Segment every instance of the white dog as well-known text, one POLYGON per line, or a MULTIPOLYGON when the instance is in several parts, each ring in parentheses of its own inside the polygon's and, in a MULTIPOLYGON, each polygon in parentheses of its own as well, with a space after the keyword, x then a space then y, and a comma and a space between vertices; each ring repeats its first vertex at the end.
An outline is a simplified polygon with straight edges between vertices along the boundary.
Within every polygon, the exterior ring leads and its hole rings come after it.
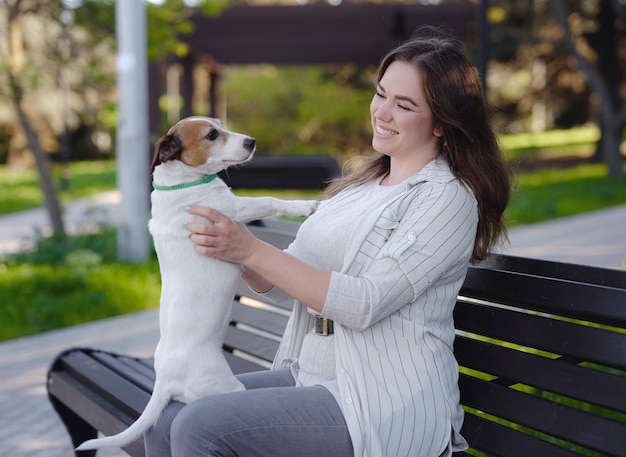
POLYGON ((255 148, 255 138, 227 131, 218 120, 204 117, 191 117, 182 120, 172 127, 168 133, 157 142, 153 166, 154 190, 151 195, 152 217, 149 225, 159 260, 162 283, 160 306, 160 338, 154 355, 156 379, 152 396, 143 413, 133 425, 117 435, 85 441, 77 450, 87 450, 105 447, 121 447, 135 440, 157 421, 162 411, 171 400, 188 403, 209 395, 243 390, 244 386, 234 376, 222 354, 222 345, 226 330, 235 289, 241 270, 241 266, 197 254, 185 226, 195 218, 186 211, 187 207, 198 204, 211 207, 239 222, 281 215, 307 216, 318 206, 316 201, 284 201, 269 197, 249 198, 236 197, 216 174, 231 165, 245 162, 252 158, 255 148))

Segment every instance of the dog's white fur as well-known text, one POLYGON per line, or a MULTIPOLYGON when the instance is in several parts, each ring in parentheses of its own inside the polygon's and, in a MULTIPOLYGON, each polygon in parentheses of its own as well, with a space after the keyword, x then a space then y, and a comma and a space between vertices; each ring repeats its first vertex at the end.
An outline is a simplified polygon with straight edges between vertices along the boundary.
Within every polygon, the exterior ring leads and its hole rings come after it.
MULTIPOLYGON (((107 447, 121 447, 135 440, 157 421, 162 411, 171 400, 188 403, 209 395, 244 390, 243 386, 234 376, 222 354, 221 348, 228 322, 234 292, 241 270, 241 266, 197 254, 185 226, 194 219, 185 209, 195 204, 212 207, 234 220, 241 222, 273 216, 288 215, 303 216, 311 214, 318 204, 314 201, 284 201, 269 197, 249 198, 235 197, 223 181, 217 178, 207 184, 173 190, 154 190, 151 195, 152 217, 149 223, 159 261, 162 281, 160 308, 160 338, 155 353, 156 380, 152 397, 142 414, 132 426, 117 435, 86 441, 76 449, 85 450, 107 447)), ((156 184, 169 186, 189 182, 218 172, 233 164, 245 162, 251 158, 255 148, 253 139, 244 135, 227 131, 218 120, 204 117, 192 117, 181 120, 157 143, 153 176, 156 184)))

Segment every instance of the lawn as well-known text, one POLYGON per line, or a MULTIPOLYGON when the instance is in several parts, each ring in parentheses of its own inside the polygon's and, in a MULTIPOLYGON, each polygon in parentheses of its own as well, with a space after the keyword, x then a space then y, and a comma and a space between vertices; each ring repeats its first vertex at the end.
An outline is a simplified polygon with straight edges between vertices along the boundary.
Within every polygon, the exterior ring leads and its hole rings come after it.
MULTIPOLYGON (((116 185, 116 162, 110 161, 93 161, 72 163, 67 174, 67 188, 59 191, 59 197, 63 203, 79 198, 91 196, 106 190, 114 189, 116 185)), ((0 215, 37 207, 43 205, 43 195, 39 185, 36 169, 18 170, 9 170, 5 165, 0 165, 0 215)), ((53 173, 58 189, 62 189, 63 185, 62 177, 65 171, 59 164, 54 164, 53 173)))
POLYGON ((572 167, 564 168, 539 168, 532 172, 520 173, 516 175, 516 188, 513 193, 511 203, 507 209, 506 214, 510 226, 529 224, 596 210, 620 204, 626 204, 626 178, 613 178, 607 177, 606 166, 599 164, 581 164, 572 167))

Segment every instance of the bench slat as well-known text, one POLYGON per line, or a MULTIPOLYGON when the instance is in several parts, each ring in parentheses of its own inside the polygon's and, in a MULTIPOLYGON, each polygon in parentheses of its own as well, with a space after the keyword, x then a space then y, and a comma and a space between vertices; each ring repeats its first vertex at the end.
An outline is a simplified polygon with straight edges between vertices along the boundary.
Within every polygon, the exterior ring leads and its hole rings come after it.
POLYGON ((145 363, 140 359, 127 356, 121 356, 99 351, 95 351, 90 354, 94 359, 99 361, 104 365, 132 383, 143 389, 147 392, 151 392, 155 381, 155 376, 153 362, 151 366, 145 363))
POLYGON ((466 414, 463 429, 464 436, 471 444, 473 449, 485 452, 494 457, 580 457, 579 453, 557 446, 553 444, 477 416, 466 414))
POLYGON ((256 237, 280 249, 286 249, 293 240, 299 228, 299 224, 283 220, 273 219, 263 219, 265 220, 251 222, 248 227, 256 237))
MULTIPOLYGON (((61 414, 64 409, 68 409, 88 423, 106 435, 114 435, 126 429, 134 420, 106 401, 104 397, 95 395, 93 391, 74 378, 63 372, 52 372, 48 379, 48 388, 49 394, 54 396, 54 403, 62 403, 63 409, 58 410, 61 414)), ((124 451, 133 456, 145 456, 143 438, 124 446, 124 451)), ((72 438, 73 445, 77 446, 82 443, 83 439, 93 438, 97 436, 81 436, 74 430, 69 429, 74 423, 65 421, 72 438)))
POLYGON ((463 404, 478 410, 563 440, 610 455, 619 455, 626 447, 626 424, 607 419, 588 412, 576 409, 563 405, 557 405, 546 399, 465 375, 461 375, 459 383, 461 387, 463 404))
POLYGON ((460 295, 528 309, 550 313, 574 319, 589 320, 602 324, 620 327, 626 322, 626 289, 541 277, 533 275, 471 267, 469 270, 460 295), (533 287, 527 286, 533 283, 533 287))
POLYGON ((566 280, 586 284, 594 284, 607 286, 622 289, 626 286, 624 274, 622 270, 613 269, 584 265, 577 265, 531 258, 510 256, 508 255, 492 255, 483 261, 478 265, 470 268, 476 268, 498 270, 505 272, 515 272, 533 276, 566 280))
POLYGON ((224 351, 224 356, 234 374, 239 374, 258 371, 267 369, 267 366, 260 365, 257 363, 244 359, 239 356, 236 356, 229 352, 224 351))
POLYGON ((293 300, 287 300, 287 301, 274 304, 275 303, 269 303, 266 298, 261 295, 254 293, 246 284, 241 281, 240 280, 237 284, 235 291, 235 298, 237 301, 241 297, 246 297, 249 299, 255 300, 267 305, 278 310, 281 310, 290 312, 293 304, 293 300))
POLYGON ((520 383, 621 412, 626 414, 626 376, 615 375, 584 367, 564 358, 552 359, 486 342, 479 341, 458 335, 455 342, 455 355, 460 365, 507 379, 512 383, 520 383))
POLYGON ((124 377, 104 366, 96 360, 89 356, 84 352, 77 351, 67 355, 63 360, 64 370, 91 389, 98 395, 109 396, 108 392, 112 390, 117 392, 117 397, 111 397, 112 404, 121 411, 130 416, 134 420, 139 416, 138 411, 143 411, 149 397, 149 395, 144 389, 140 388, 124 377))
POLYGON ((239 350, 253 356, 269 362, 273 361, 274 356, 277 351, 279 343, 261 336, 247 332, 232 326, 228 330, 224 343, 224 347, 228 350, 239 350))
POLYGON ((240 324, 244 324, 254 328, 259 329, 272 334, 279 338, 282 335, 287 323, 288 317, 274 312, 249 306, 243 305, 238 302, 234 302, 231 314, 231 321, 240 324))
POLYGON ((464 300, 458 300, 455 310, 455 321, 457 329, 557 354, 566 355, 582 360, 626 370, 626 334, 562 321, 545 317, 477 303, 471 303, 464 300))

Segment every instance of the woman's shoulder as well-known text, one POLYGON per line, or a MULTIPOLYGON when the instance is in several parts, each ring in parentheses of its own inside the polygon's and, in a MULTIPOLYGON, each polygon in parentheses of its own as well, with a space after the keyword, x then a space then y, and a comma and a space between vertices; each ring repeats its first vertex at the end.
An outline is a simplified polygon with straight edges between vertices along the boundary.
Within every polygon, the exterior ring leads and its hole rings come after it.
POLYGON ((437 202, 443 205, 449 205, 454 202, 465 201, 463 202, 471 201, 475 206, 477 203, 473 191, 459 178, 452 173, 444 158, 439 164, 434 164, 430 170, 425 170, 421 177, 418 177, 419 173, 413 177, 413 181, 410 181, 407 187, 407 193, 410 194, 418 200, 425 198, 432 202, 437 202))

